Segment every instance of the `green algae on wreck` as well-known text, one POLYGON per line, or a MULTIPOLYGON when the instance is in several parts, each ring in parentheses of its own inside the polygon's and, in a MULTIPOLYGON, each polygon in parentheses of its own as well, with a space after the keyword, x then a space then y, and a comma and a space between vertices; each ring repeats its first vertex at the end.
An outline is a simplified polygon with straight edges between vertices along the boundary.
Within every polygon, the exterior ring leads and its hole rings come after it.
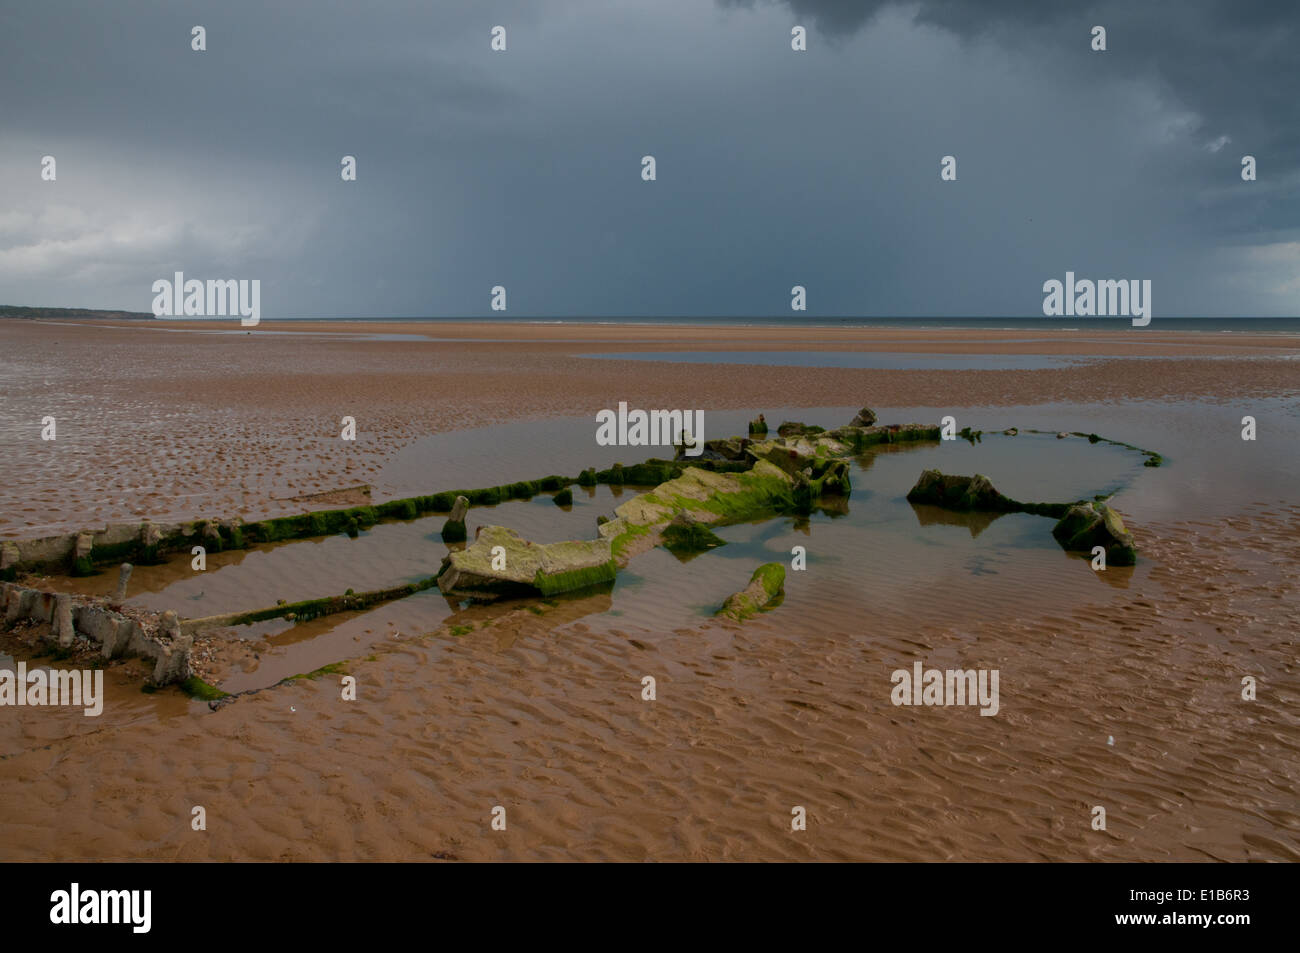
POLYGON ((192 698, 204 701, 212 701, 224 698, 231 697, 228 693, 208 683, 197 676, 191 676, 179 684, 180 689, 192 698))
POLYGON ((568 541, 539 545, 522 538, 514 530, 498 526, 483 526, 471 546, 446 556, 436 582, 444 594, 483 598, 542 595, 547 596, 613 582, 617 569, 609 541, 605 539, 568 541))
MULTIPOLYGON (((0 578, 11 582, 20 572, 53 571, 77 575, 96 575, 98 567, 128 561, 140 566, 164 563, 168 554, 186 551, 199 544, 209 552, 247 548, 254 545, 343 534, 353 538, 383 521, 415 519, 428 514, 452 512, 457 497, 464 496, 472 506, 491 506, 514 499, 528 499, 541 492, 561 492, 572 484, 589 487, 603 483, 611 485, 654 486, 680 474, 688 466, 684 461, 652 458, 630 466, 617 465, 604 471, 589 467, 574 478, 553 474, 534 480, 468 490, 445 491, 345 509, 320 510, 244 523, 238 518, 223 520, 197 519, 185 522, 153 525, 149 522, 111 525, 92 534, 74 533, 44 538, 6 541, 7 548, 0 552, 0 578), (84 534, 94 538, 89 552, 74 553, 75 542, 84 534)), ((747 462, 694 459, 690 465, 712 470, 748 469, 747 462)), ((453 529, 447 541, 459 542, 464 540, 453 529)))
POLYGON ((704 524, 681 511, 662 531, 661 536, 664 547, 678 557, 688 556, 724 545, 725 541, 716 535, 704 524))
POLYGON ((274 606, 214 616, 191 618, 181 621, 182 631, 188 634, 206 628, 244 625, 276 618, 284 618, 297 622, 305 622, 319 617, 346 611, 359 611, 387 601, 403 598, 431 588, 437 584, 436 576, 430 576, 415 582, 379 590, 356 593, 349 589, 346 594, 288 603, 282 600, 274 606))
POLYGON ((307 673, 301 673, 290 676, 281 680, 277 685, 287 685, 296 681, 307 680, 315 680, 326 675, 346 675, 347 673, 344 662, 334 662, 326 665, 307 673))
POLYGON ((611 556, 609 560, 598 565, 580 567, 574 569, 545 572, 539 568, 533 579, 533 586, 545 597, 609 584, 613 582, 617 573, 618 566, 611 556))
POLYGON ((759 566, 752 575, 749 584, 745 589, 730 596, 715 615, 727 617, 742 622, 771 607, 784 592, 783 588, 786 574, 785 567, 781 563, 771 562, 759 566))
POLYGON ((449 516, 442 527, 441 534, 443 541, 447 543, 464 542, 467 537, 465 520, 470 504, 468 497, 462 494, 455 497, 449 516))
POLYGON ((939 428, 916 425, 885 427, 847 427, 834 431, 800 425, 798 434, 757 442, 741 438, 706 442, 706 452, 722 456, 738 456, 744 459, 708 460, 705 466, 687 466, 677 476, 616 507, 614 518, 599 525, 600 536, 611 540, 613 555, 621 563, 661 541, 665 528, 682 512, 701 524, 712 527, 768 518, 781 514, 806 514, 817 506, 841 507, 851 488, 846 458, 859 448, 883 441, 937 439, 939 428))
POLYGON ((615 518, 599 526, 600 534, 611 541, 621 559, 654 545, 664 527, 681 511, 689 513, 698 521, 710 526, 761 518, 796 509, 792 478, 778 467, 759 459, 749 471, 738 473, 718 473, 689 467, 682 475, 628 501, 615 509, 615 518))

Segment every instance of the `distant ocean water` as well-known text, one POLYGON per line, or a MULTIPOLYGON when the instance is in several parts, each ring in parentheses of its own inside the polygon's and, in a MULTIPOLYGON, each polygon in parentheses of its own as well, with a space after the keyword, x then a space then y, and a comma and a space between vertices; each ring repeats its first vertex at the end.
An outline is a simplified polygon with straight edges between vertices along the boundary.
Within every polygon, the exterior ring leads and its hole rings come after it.
POLYGON ((1263 318, 1257 317, 1205 318, 1155 317, 1146 328, 1133 328, 1130 318, 1054 318, 1042 317, 1020 318, 951 318, 797 317, 792 316, 716 317, 646 316, 624 317, 581 316, 569 317, 401 317, 327 318, 305 317, 275 320, 298 321, 334 320, 371 322, 516 323, 551 325, 630 325, 731 326, 802 326, 824 328, 873 328, 1044 331, 1083 330, 1177 331, 1300 334, 1300 317, 1263 318))

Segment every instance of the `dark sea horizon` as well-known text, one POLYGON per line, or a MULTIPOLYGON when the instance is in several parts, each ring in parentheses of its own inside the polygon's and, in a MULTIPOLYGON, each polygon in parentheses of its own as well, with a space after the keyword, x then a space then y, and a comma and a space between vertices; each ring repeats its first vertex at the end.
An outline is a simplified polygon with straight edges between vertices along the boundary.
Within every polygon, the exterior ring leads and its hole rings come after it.
POLYGON ((906 318, 872 317, 718 316, 685 317, 679 316, 610 316, 528 317, 504 316, 480 317, 322 317, 301 316, 288 318, 263 318, 262 322, 317 321, 359 322, 522 324, 555 325, 635 325, 753 327, 884 328, 951 330, 1077 331, 1130 329, 1134 330, 1300 334, 1300 317, 1156 317, 1144 328, 1134 328, 1130 318, 969 317, 916 317, 906 318))

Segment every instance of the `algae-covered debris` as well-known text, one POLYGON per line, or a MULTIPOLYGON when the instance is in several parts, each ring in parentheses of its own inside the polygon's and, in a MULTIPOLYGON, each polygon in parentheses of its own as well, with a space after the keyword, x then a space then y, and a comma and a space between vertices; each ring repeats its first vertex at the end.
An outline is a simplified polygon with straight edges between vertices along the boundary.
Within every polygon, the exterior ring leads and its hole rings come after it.
POLYGON ((1022 512, 1059 519, 1052 532, 1064 549, 1073 552, 1090 552, 1096 545, 1105 548, 1109 565, 1135 565, 1136 549, 1132 534, 1127 531, 1117 513, 1103 501, 1060 503, 1026 503, 1009 498, 997 491, 985 476, 977 474, 972 477, 943 474, 937 470, 925 470, 907 496, 909 503, 934 506, 962 512, 1007 513, 1022 512))
POLYGON ((678 513, 668 525, 664 527, 661 534, 664 547, 679 557, 687 556, 725 545, 725 541, 710 530, 707 525, 683 510, 678 513))
MULTIPOLYGON (((201 519, 176 524, 126 523, 100 531, 29 541, 7 541, 0 548, 0 575, 9 577, 43 564, 89 573, 110 560, 156 561, 162 553, 200 542, 212 551, 274 541, 345 532, 354 537, 381 519, 407 519, 434 512, 449 514, 442 535, 449 544, 467 541, 466 517, 469 506, 487 506, 548 491, 557 505, 571 505, 573 483, 589 488, 598 484, 652 488, 623 501, 611 518, 598 517, 598 538, 537 546, 500 527, 486 527, 473 544, 445 559, 436 580, 442 590, 481 597, 546 595, 610 583, 627 560, 660 544, 682 555, 723 545, 715 528, 780 515, 804 516, 816 509, 832 514, 844 511, 850 488, 850 460, 874 445, 940 440, 940 427, 926 424, 877 426, 875 412, 864 406, 849 425, 833 429, 787 421, 770 440, 763 415, 751 422, 748 436, 706 440, 699 458, 656 459, 599 470, 587 467, 575 479, 558 475, 471 490, 453 490, 379 504, 307 513, 243 524, 237 519, 201 519), (505 559, 494 558, 498 546, 505 559)), ((1136 557, 1131 535, 1102 497, 1091 503, 1024 503, 1001 495, 984 476, 958 477, 927 470, 907 499, 967 513, 1025 512, 1060 519, 1054 534, 1068 550, 1088 551, 1101 544, 1114 565, 1130 564, 1136 557)), ((187 632, 213 624, 234 624, 279 616, 303 621, 328 612, 355 610, 430 587, 435 576, 393 589, 314 600, 183 623, 187 632)), ((1076 434, 1092 443, 1104 442, 1142 452, 1148 466, 1160 465, 1159 454, 1092 434, 1076 434)), ((984 432, 965 429, 962 435, 977 442, 984 432)))
POLYGON ((762 518, 795 509, 794 478, 767 461, 758 460, 748 471, 733 473, 720 473, 689 467, 679 476, 616 507, 615 518, 599 526, 601 536, 610 540, 616 557, 622 560, 652 547, 659 541, 662 531, 680 511, 688 513, 698 521, 711 526, 762 518))
POLYGON ((1091 553, 1094 547, 1100 546, 1104 548, 1108 565, 1127 566, 1136 564, 1136 548, 1133 536, 1126 528, 1118 513, 1105 503, 1100 501, 1081 503, 1070 507, 1053 529, 1053 535, 1066 551, 1091 553))
POLYGON ((759 566, 752 575, 749 584, 745 589, 730 596, 715 615, 728 617, 737 621, 743 621, 772 606, 784 592, 785 568, 781 563, 771 562, 759 566))
POLYGON ((870 407, 863 407, 853 419, 850 423, 849 427, 864 428, 871 427, 875 425, 877 421, 877 415, 870 407))
POLYGON ((943 474, 940 470, 929 469, 924 471, 906 497, 909 503, 934 505, 953 510, 967 511, 1016 512, 1022 510, 1022 504, 1005 496, 996 490, 986 476, 977 474, 972 477, 943 474))
MULTIPOLYGON (((320 510, 244 523, 237 517, 156 524, 146 520, 140 523, 112 524, 99 531, 11 541, 0 550, 0 579, 13 580, 22 572, 59 571, 81 574, 93 574, 97 567, 129 561, 139 566, 164 562, 167 553, 186 551, 200 543, 209 553, 273 542, 345 533, 352 539, 382 520, 408 520, 432 513, 450 513, 458 497, 465 496, 471 506, 489 506, 513 499, 526 499, 540 492, 557 492, 573 484, 654 487, 680 476, 688 467, 719 472, 748 472, 755 458, 748 451, 756 438, 767 438, 767 423, 761 414, 749 436, 707 441, 700 456, 685 458, 683 445, 674 460, 652 459, 626 466, 619 464, 604 470, 588 468, 574 478, 554 474, 535 480, 475 489, 443 491, 370 505, 366 504, 342 509, 320 510)), ((821 427, 797 424, 787 428, 795 452, 829 458, 861 451, 877 443, 938 439, 940 428, 917 425, 861 426, 876 415, 864 407, 852 424, 826 434, 821 427)), ((456 518, 447 529, 449 542, 463 542, 456 518)), ((1146 451, 1149 465, 1159 465, 1159 456, 1146 451)), ((301 500, 325 499, 328 494, 313 494, 301 500)))
POLYGON ((449 517, 443 525, 441 534, 444 541, 449 543, 466 541, 467 533, 465 519, 469 505, 468 497, 460 495, 455 498, 449 517))
POLYGON ((7 540, 0 542, 0 581, 12 581, 17 578, 19 562, 23 559, 17 544, 12 541, 7 540))
POLYGON ((661 542, 667 530, 670 542, 678 532, 667 527, 682 512, 703 526, 714 527, 784 514, 805 515, 817 508, 840 512, 851 489, 849 458, 865 447, 884 442, 939 439, 939 428, 917 425, 886 427, 846 427, 831 431, 800 425, 798 434, 766 440, 734 438, 706 442, 706 456, 718 457, 722 462, 707 460, 701 465, 686 467, 679 475, 618 506, 614 518, 599 525, 600 534, 611 541, 615 558, 621 562, 661 542))
POLYGON ((785 513, 808 513, 826 497, 845 497, 850 491, 849 466, 842 457, 852 452, 849 445, 825 435, 821 428, 803 428, 797 437, 755 442, 738 438, 714 449, 723 462, 690 466, 668 461, 652 461, 629 468, 619 464, 596 474, 598 481, 616 485, 655 478, 654 488, 619 505, 613 518, 598 524, 599 539, 537 545, 502 527, 484 527, 473 545, 446 558, 438 582, 444 594, 466 594, 481 597, 547 595, 612 581, 619 564, 661 542, 681 556, 723 544, 710 528, 785 513))
POLYGON ((91 557, 93 546, 93 533, 82 533, 77 536, 72 553, 71 570, 70 574, 74 576, 88 576, 94 574, 95 570, 91 557))
POLYGON ((281 680, 277 685, 287 685, 296 681, 307 680, 315 680, 326 675, 343 675, 347 674, 345 662, 336 662, 328 664, 310 672, 292 675, 281 680))
POLYGON ((207 628, 250 624, 275 618, 284 618, 299 622, 306 622, 318 617, 342 612, 363 610, 384 602, 408 596, 432 588, 436 583, 436 577, 430 576, 418 581, 384 589, 355 593, 351 588, 345 594, 290 603, 280 599, 275 606, 252 610, 184 620, 181 624, 181 631, 187 635, 207 628))
POLYGON ((538 544, 523 539, 513 530, 498 526, 484 526, 472 544, 462 551, 449 554, 438 577, 439 588, 444 594, 486 598, 541 595, 547 596, 611 582, 616 572, 609 541, 605 539, 538 544))
POLYGON ((212 701, 223 698, 230 697, 228 693, 206 682, 197 676, 191 676, 178 685, 182 690, 192 698, 204 701, 212 701))
POLYGON ((786 421, 781 423, 778 428, 778 435, 781 437, 787 437, 805 435, 814 435, 824 432, 825 428, 818 426, 805 424, 801 422, 786 421))

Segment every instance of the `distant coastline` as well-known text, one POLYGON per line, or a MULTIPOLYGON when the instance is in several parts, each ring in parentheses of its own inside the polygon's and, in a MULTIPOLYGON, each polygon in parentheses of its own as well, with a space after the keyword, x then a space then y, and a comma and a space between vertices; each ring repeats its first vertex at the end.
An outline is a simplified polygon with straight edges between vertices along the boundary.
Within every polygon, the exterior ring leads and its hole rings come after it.
POLYGON ((147 312, 135 312, 116 310, 69 308, 32 307, 0 305, 0 318, 26 318, 30 319, 53 318, 91 318, 123 320, 148 319, 153 320, 155 316, 147 312))
MULTIPOLYGON (((504 316, 319 316, 263 317, 261 323, 353 323, 517 325, 659 326, 698 327, 862 329, 1034 331, 1137 331, 1128 318, 1098 317, 1011 317, 963 316, 959 317, 807 316, 777 315, 752 315, 650 316, 646 315, 504 316)), ((1149 327, 1150 331, 1186 331, 1208 333, 1300 334, 1300 317, 1214 317, 1156 316, 1149 327)), ((0 318, 111 320, 158 320, 153 313, 100 309, 23 307, 0 305, 0 318)), ((164 318, 168 322, 221 323, 229 319, 197 316, 164 318)))

